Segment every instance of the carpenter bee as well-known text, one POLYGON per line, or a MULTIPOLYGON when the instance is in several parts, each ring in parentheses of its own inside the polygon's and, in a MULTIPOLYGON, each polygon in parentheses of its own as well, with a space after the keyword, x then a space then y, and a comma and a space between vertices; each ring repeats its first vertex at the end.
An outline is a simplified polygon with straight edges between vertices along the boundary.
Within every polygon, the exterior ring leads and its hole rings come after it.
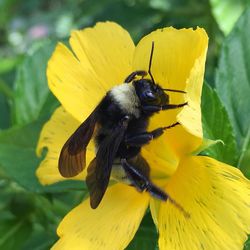
POLYGON ((149 177, 150 167, 147 162, 140 153, 142 146, 149 143, 152 140, 162 135, 165 130, 180 124, 177 122, 169 126, 157 128, 149 132, 147 130, 149 119, 152 115, 162 110, 176 109, 184 106, 188 103, 174 104, 169 104, 169 95, 164 92, 168 91, 184 93, 184 91, 169 89, 163 89, 160 85, 155 83, 151 70, 154 47, 154 41, 152 43, 148 72, 140 70, 131 73, 122 84, 116 86, 107 92, 105 96, 90 115, 69 138, 64 145, 61 151, 59 159, 59 168, 60 174, 64 177, 73 177, 80 173, 84 168, 86 164, 86 148, 92 137, 94 138, 96 150, 96 156, 88 166, 86 182, 90 193, 90 204, 93 209, 97 208, 103 197, 109 183, 110 177, 126 183, 133 186, 140 192, 147 191, 152 196, 164 201, 169 200, 179 206, 171 197, 152 182, 149 177), (146 74, 150 76, 150 80, 145 78, 146 74))

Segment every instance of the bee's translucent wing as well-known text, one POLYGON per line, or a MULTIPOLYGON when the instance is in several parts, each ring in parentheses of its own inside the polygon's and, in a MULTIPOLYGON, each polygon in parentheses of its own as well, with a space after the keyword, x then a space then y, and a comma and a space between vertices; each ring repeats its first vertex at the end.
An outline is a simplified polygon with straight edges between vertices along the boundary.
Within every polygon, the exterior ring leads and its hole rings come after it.
POLYGON ((86 164, 86 148, 89 142, 92 137, 95 127, 96 121, 96 109, 78 128, 65 143, 61 151, 59 159, 59 170, 60 174, 64 177, 71 177, 75 176, 81 172, 82 172, 86 164))
POLYGON ((90 204, 92 208, 96 208, 101 201, 104 195, 108 185, 110 177, 113 162, 115 157, 116 157, 117 151, 124 137, 124 134, 127 128, 127 124, 119 123, 113 130, 109 136, 107 136, 99 146, 98 151, 95 158, 93 159, 88 168, 88 172, 87 176, 86 181, 90 194, 90 204))

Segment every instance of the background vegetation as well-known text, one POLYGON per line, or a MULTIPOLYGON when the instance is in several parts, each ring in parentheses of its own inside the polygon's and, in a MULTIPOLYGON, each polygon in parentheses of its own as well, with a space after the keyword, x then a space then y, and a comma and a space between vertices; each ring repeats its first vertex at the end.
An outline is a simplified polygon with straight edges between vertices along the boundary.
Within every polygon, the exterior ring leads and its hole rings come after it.
MULTIPOLYGON (((83 199, 86 189, 81 182, 66 182, 46 187, 40 186, 34 174, 40 160, 36 158, 35 149, 41 127, 48 119, 58 103, 47 88, 45 72, 46 64, 58 40, 67 42, 70 30, 93 25, 96 21, 111 20, 116 21, 129 31, 136 43, 144 35, 157 28, 171 25, 177 28, 203 26, 208 32, 210 39, 205 79, 207 83, 204 87, 202 101, 204 134, 211 139, 222 139, 226 145, 217 144, 204 153, 241 169, 248 178, 250 178, 250 46, 249 38, 250 24, 250 3, 246 0, 118 0, 59 0, 49 1, 29 0, 25 1, 11 0, 0 0, 0 187, 0 249, 9 250, 43 250, 48 249, 57 239, 56 228, 63 216, 83 199)), ((127 249, 157 249, 157 234, 151 218, 147 213, 135 238, 127 249)), ((250 244, 246 243, 245 249, 250 249, 250 244)))

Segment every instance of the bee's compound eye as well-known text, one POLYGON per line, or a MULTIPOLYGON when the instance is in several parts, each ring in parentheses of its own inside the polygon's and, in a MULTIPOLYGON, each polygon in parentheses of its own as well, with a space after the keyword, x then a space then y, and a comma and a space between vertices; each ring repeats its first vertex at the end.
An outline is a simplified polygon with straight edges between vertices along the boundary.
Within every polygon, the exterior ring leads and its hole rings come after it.
POLYGON ((145 96, 149 99, 155 99, 156 98, 154 94, 150 91, 146 91, 145 94, 145 96))

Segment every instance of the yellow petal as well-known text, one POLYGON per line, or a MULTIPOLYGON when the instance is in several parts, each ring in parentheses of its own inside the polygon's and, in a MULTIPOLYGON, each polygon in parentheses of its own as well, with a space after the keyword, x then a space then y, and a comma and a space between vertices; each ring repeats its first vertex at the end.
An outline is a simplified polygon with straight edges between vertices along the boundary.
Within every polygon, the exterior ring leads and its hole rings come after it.
POLYGON ((171 148, 169 148, 169 145, 165 143, 164 137, 160 137, 156 139, 151 141, 150 144, 146 145, 142 147, 142 156, 146 159, 150 166, 150 174, 152 179, 166 178, 170 176, 172 176, 175 171, 179 161, 175 154, 171 148))
POLYGON ((137 230, 148 205, 148 201, 149 197, 146 193, 142 194, 138 193, 133 187, 121 184, 116 184, 108 189, 101 203, 98 208, 94 210, 89 207, 89 198, 80 205, 71 211, 62 221, 57 230, 60 240, 54 245, 53 250, 70 250, 68 249, 80 250, 84 249, 89 250, 122 250, 129 244, 137 230))
POLYGON ((163 111, 158 115, 155 115, 151 121, 150 128, 153 129, 157 127, 170 125, 178 121, 183 125, 172 129, 165 133, 165 141, 171 145, 170 147, 174 147, 176 154, 181 155, 189 153, 193 151, 201 144, 202 130, 200 106, 201 91, 202 87, 206 54, 208 42, 208 38, 205 31, 199 28, 195 30, 191 29, 184 29, 178 30, 171 27, 155 31, 142 39, 136 48, 133 64, 133 70, 148 70, 149 60, 152 43, 154 41, 154 50, 151 70, 156 82, 160 84, 162 87, 187 91, 187 94, 173 93, 169 92, 170 98, 170 103, 175 104, 179 104, 188 101, 188 106, 182 109, 163 111))
MULTIPOLYGON (((197 59, 206 52, 208 39, 205 30, 198 27, 196 30, 190 29, 184 29, 178 30, 171 27, 157 30, 144 37, 139 43, 136 48, 133 63, 133 70, 148 70, 150 53, 151 51, 152 41, 154 41, 154 50, 151 69, 153 75, 156 82, 158 82, 163 87, 184 90, 186 89, 187 80, 193 67, 194 67, 196 59, 197 59)), ((175 98, 179 98, 180 94, 176 94, 175 98)))
POLYGON ((161 201, 157 199, 150 199, 150 209, 152 217, 153 220, 156 227, 158 228, 158 220, 159 212, 161 205, 161 201))
MULTIPOLYGON (((54 113, 51 118, 44 126, 41 132, 39 140, 37 147, 37 154, 40 156, 44 148, 48 150, 45 158, 40 164, 38 168, 36 173, 39 180, 44 186, 50 184, 66 179, 61 176, 58 170, 58 161, 60 152, 64 144, 70 136, 77 128, 81 124, 70 115, 60 106, 54 113)), ((86 158, 86 164, 88 165, 90 161, 94 158, 94 146, 92 142, 87 149, 86 158)), ((86 171, 71 179, 78 179, 83 180, 86 175, 86 171)))
POLYGON ((200 105, 201 101, 201 97, 203 81, 205 67, 205 63, 207 47, 205 47, 203 52, 199 58, 197 58, 193 67, 187 80, 186 92, 187 92, 186 96, 186 100, 188 103, 181 111, 178 115, 177 119, 185 128, 189 132, 197 137, 203 138, 202 128, 201 115, 201 109, 200 105))
MULTIPOLYGON (((95 73, 100 79, 103 86, 108 90, 113 86, 124 82, 124 80, 131 72, 132 59, 134 51, 134 44, 128 32, 116 23, 110 22, 103 23, 97 23, 93 28, 89 28, 79 31, 72 32, 70 43, 74 52, 78 58, 83 68, 87 62, 91 64, 95 73)), ((87 79, 84 79, 87 85, 87 79)))
POLYGON ((81 65, 79 61, 75 58, 71 51, 65 46, 62 44, 58 44, 51 58, 48 63, 47 74, 48 81, 49 87, 53 93, 58 99, 69 114, 73 115, 74 118, 81 122, 87 118, 88 116, 94 109, 105 93, 105 89, 100 83, 98 78, 96 77, 91 68, 86 62, 85 66, 81 65))
POLYGON ((166 188, 167 192, 190 214, 190 217, 185 217, 183 213, 169 202, 162 204, 159 213, 158 220, 160 236, 159 241, 160 250, 196 250, 204 249, 208 250, 221 249, 235 250, 242 249, 247 237, 247 233, 250 233, 250 181, 246 179, 238 169, 217 161, 211 158, 199 156, 194 156, 182 160, 176 172, 170 179, 166 188))

